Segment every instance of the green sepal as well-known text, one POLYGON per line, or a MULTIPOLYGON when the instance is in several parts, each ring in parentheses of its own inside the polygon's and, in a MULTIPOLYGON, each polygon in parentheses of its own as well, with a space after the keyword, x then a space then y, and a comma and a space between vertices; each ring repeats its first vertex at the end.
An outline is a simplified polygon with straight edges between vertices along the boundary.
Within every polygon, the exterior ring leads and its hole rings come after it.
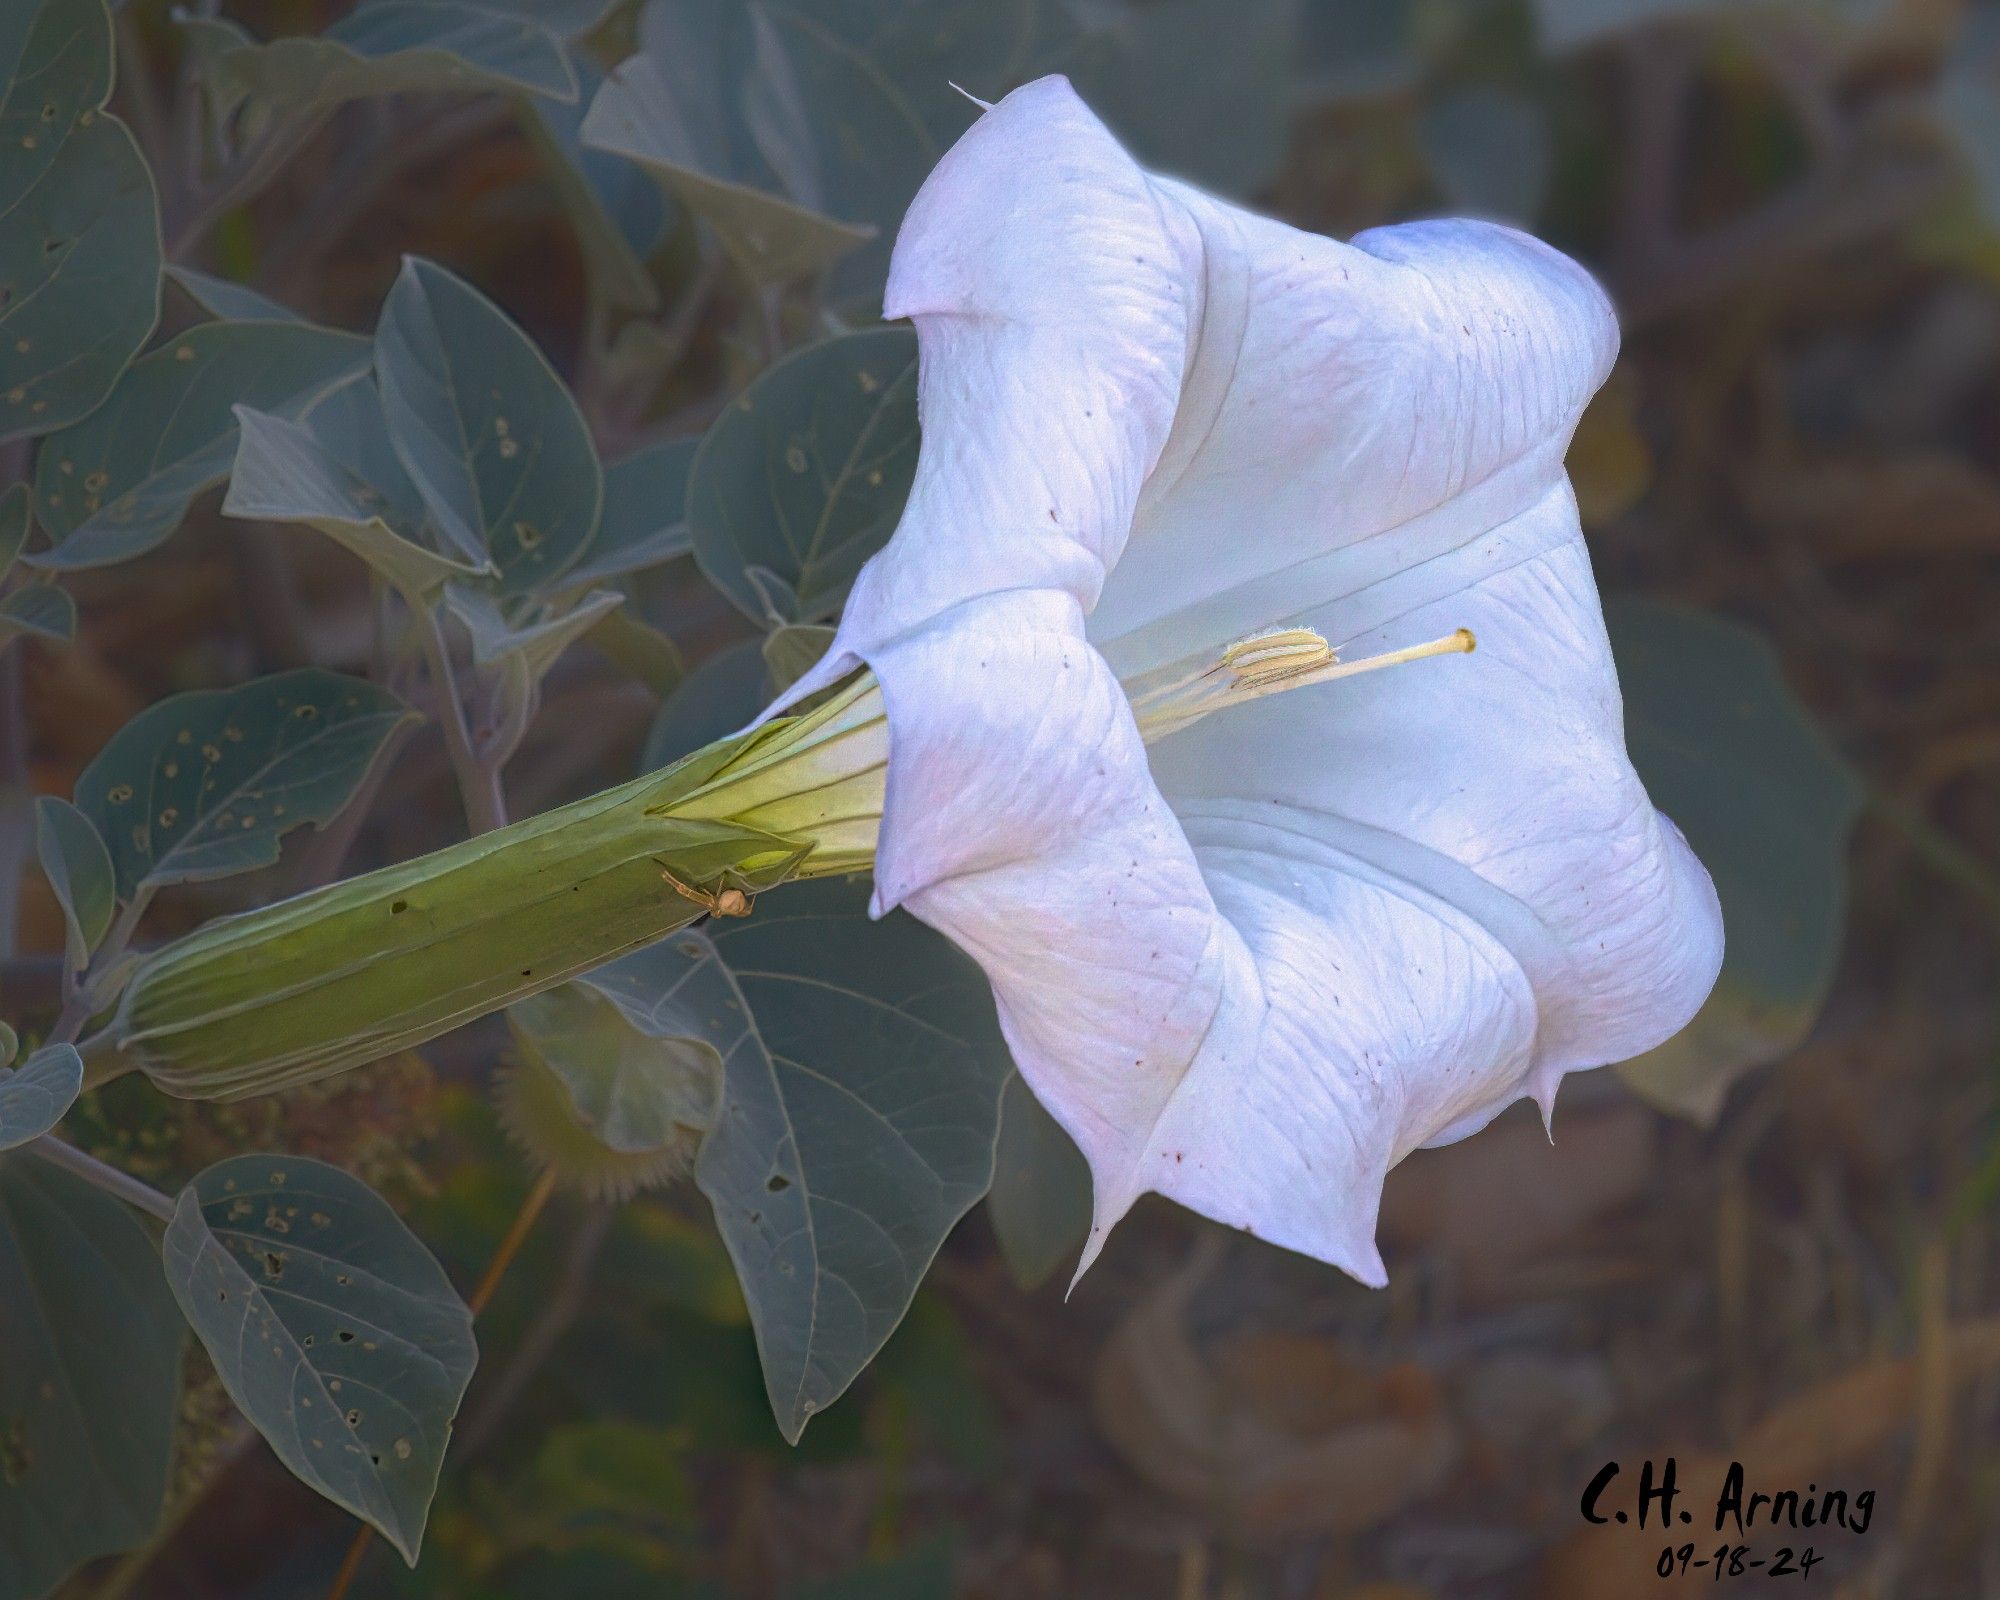
POLYGON ((685 819, 666 814, 746 745, 770 737, 761 731, 695 755, 679 766, 424 857, 211 924, 158 952, 132 979, 112 1027, 117 1050, 165 1091, 186 1098, 233 1100, 299 1085, 411 1047, 564 981, 693 922, 705 909, 667 884, 663 872, 701 889, 736 888, 753 897, 797 874, 812 844, 719 820, 685 819))

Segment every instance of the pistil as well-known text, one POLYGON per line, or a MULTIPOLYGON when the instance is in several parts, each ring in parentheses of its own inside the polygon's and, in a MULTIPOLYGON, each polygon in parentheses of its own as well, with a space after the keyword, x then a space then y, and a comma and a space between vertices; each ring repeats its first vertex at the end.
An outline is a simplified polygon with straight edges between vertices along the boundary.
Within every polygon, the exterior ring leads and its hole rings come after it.
POLYGON ((1435 640, 1349 662, 1342 660, 1321 634, 1311 629, 1295 628, 1257 635, 1230 644, 1220 655, 1188 669, 1185 660, 1147 674, 1127 687, 1144 740, 1152 744, 1216 712, 1272 695, 1438 656, 1471 653, 1477 645, 1472 631, 1462 628, 1435 640))

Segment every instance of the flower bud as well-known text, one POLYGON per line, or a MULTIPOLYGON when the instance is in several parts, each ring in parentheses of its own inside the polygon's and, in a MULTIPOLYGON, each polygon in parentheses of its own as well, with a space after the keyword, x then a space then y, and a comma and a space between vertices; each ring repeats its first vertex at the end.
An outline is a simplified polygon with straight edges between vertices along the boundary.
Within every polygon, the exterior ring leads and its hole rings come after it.
POLYGON ((872 681, 865 678, 814 710, 717 742, 673 767, 438 852, 208 925, 154 953, 136 972, 92 1060, 142 1071, 165 1091, 188 1099, 233 1100, 293 1087, 416 1045, 562 982, 696 920, 708 908, 701 897, 736 890, 743 901, 790 879, 858 870, 870 864, 880 814, 886 735, 872 681))

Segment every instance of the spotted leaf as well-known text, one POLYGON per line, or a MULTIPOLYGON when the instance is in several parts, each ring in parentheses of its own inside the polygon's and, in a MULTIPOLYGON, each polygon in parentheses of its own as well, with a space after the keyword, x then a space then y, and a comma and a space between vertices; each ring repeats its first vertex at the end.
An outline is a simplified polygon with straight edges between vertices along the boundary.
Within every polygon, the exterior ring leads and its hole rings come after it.
POLYGON ((233 1400, 291 1471, 328 1498, 375 1527, 414 1565, 455 1414, 477 1362, 471 1315, 436 1261, 385 1201, 357 1179, 324 1163, 288 1156, 248 1155, 211 1166, 181 1193, 162 1244, 168 1282, 233 1400))
POLYGON ((148 169, 128 129, 103 109, 112 90, 112 23, 102 0, 15 0, 0 10, 0 220, 0 443, 64 426, 95 410, 150 334, 158 313, 162 251, 156 198, 148 169))
POLYGON ((712 425, 695 456, 689 480, 688 517, 695 555, 704 572, 746 615, 766 626, 824 620, 835 612, 863 562, 885 543, 903 510, 917 459, 916 338, 908 329, 888 328, 835 338, 798 352, 770 368, 712 425))
POLYGON ((586 424, 572 396, 537 347, 501 311, 473 288, 432 263, 408 259, 383 309, 375 341, 382 405, 395 451, 435 523, 451 544, 468 553, 484 551, 499 570, 501 592, 516 595, 554 583, 583 553, 596 529, 603 497, 603 472, 586 424))
POLYGON ((325 824, 348 803, 408 709, 390 693, 359 680, 309 667, 256 680, 235 689, 186 693, 160 701, 124 726, 78 778, 75 801, 104 839, 114 866, 118 895, 127 901, 142 888, 227 875, 276 862, 282 835, 304 823, 325 824))

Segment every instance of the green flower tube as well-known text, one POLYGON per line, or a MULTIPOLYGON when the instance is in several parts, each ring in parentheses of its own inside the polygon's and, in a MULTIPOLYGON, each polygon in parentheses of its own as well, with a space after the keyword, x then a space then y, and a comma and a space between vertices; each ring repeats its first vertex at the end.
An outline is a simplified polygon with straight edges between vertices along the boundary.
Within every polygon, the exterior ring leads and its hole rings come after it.
POLYGON ((134 974, 108 1027, 89 1049, 98 1080, 133 1067, 177 1097, 227 1101, 294 1087, 416 1045, 576 976, 696 920, 728 889, 748 898, 794 879, 864 870, 871 863, 881 808, 888 739, 879 692, 865 674, 814 709, 706 747, 669 769, 426 856, 210 924, 154 953, 134 974))

